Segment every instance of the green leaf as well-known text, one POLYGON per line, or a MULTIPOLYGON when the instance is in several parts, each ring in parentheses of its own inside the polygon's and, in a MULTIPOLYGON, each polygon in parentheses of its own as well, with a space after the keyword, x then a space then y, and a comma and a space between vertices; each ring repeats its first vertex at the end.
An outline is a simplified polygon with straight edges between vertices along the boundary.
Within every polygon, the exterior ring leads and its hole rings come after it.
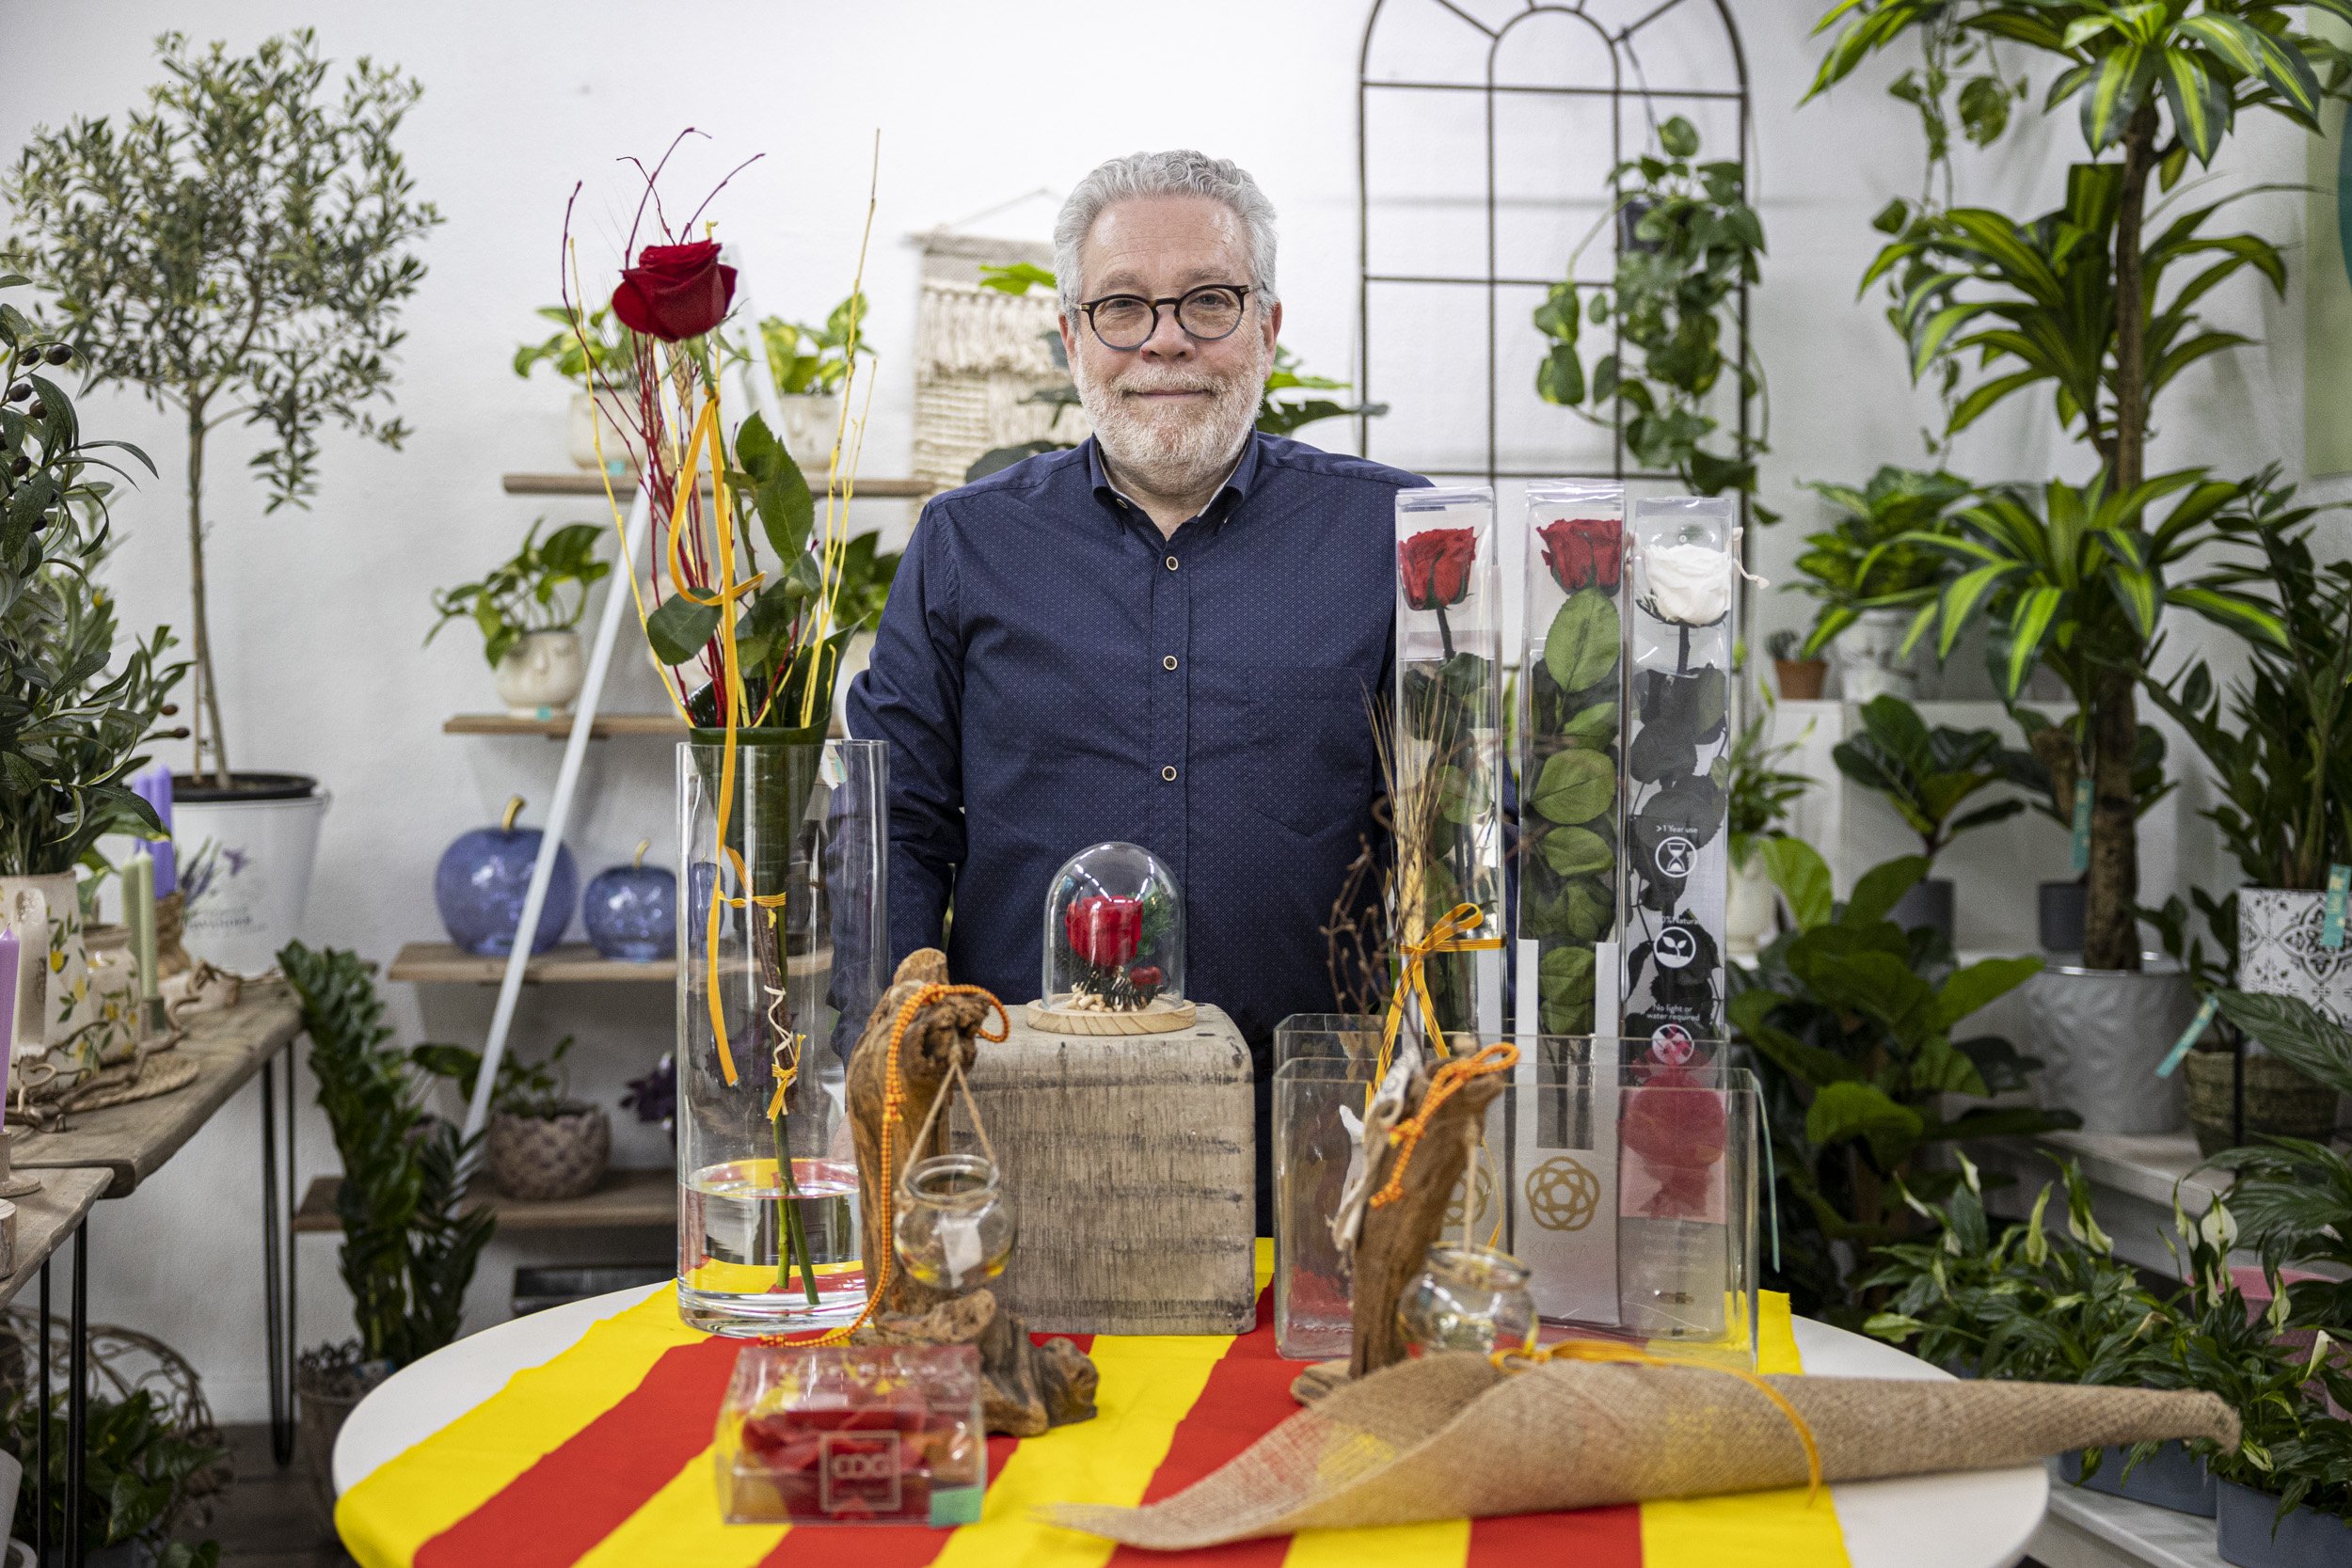
POLYGON ((1931 1014, 1931 1024, 1940 1030, 1948 1030, 1983 1006, 2018 987, 2042 969, 2042 960, 2036 957, 1983 959, 1956 972, 1938 993, 1931 1014))
POLYGON ((1538 977, 1539 995, 1549 1012, 1589 1014, 1594 1000, 1596 977, 1596 955, 1590 947, 1569 946, 1546 951, 1539 961, 1538 977))
POLYGON ((756 412, 744 420, 736 436, 736 459, 752 480, 761 527, 780 563, 790 564, 804 554, 814 517, 814 499, 804 476, 781 441, 774 436, 756 412))
POLYGON ((701 604, 674 594, 645 618, 645 627, 649 644, 659 661, 675 667, 691 661, 719 631, 721 614, 718 606, 701 604))
POLYGON ((2086 140, 2094 155, 2122 138, 2126 124, 2142 103, 2156 71, 2155 52, 2138 43, 2126 43, 2098 57, 2088 90, 2084 95, 2081 111, 2082 129, 2086 140))
POLYGON ((2322 92, 2318 80, 2300 51, 2264 32, 2255 34, 2263 55, 2261 76, 2279 97, 2280 110, 2313 130, 2318 130, 2317 113, 2322 92))
POLYGON ((2176 31, 2201 42, 2227 67, 2242 75, 2256 75, 2262 71, 2262 52, 2259 32, 2242 19, 2217 12, 2209 11, 2184 19, 2175 24, 2176 31))
POLYGON ((1917 1112, 1898 1103, 1870 1084, 1850 1081, 1826 1085, 1818 1089, 1805 1116, 1805 1136, 1815 1147, 1824 1148, 1853 1139, 1866 1139, 1881 1170, 1891 1170, 1902 1164, 1925 1128, 1917 1112))
POLYGON ((1544 662, 1554 683, 1565 692, 1579 691, 1597 684, 1616 667, 1621 644, 1621 624, 1615 601, 1598 590, 1587 588, 1568 596, 1555 615, 1545 638, 1544 662))
POLYGON ((2220 1011, 2231 1023, 2305 1074, 2342 1092, 2352 1093, 2352 1032, 2331 1022, 2300 998, 2224 990, 2215 996, 2220 1011))
POLYGON ((2006 694, 2013 700, 2020 692, 2065 594, 2061 589, 2045 585, 2031 589, 2022 595, 2010 628, 2011 642, 2006 676, 2006 694))
POLYGON ((1535 389, 1540 400, 1556 405, 1573 407, 1583 404, 1586 393, 1586 382, 1581 360, 1574 347, 1567 344, 1556 344, 1537 365, 1535 389))
POLYGON ((1579 749, 1558 752, 1547 760, 1529 800, 1534 809, 1554 823, 1574 825, 1590 822, 1609 810, 1615 799, 1616 767, 1604 752, 1579 749))
POLYGON ((2209 72, 2201 60, 2186 51, 2168 50, 2161 53, 2161 85, 2177 134, 2202 165, 2208 165, 2232 122, 2232 102, 2229 90, 2209 72))
POLYGON ((1607 839, 1586 828, 1565 826, 1552 828, 1542 836, 1540 851, 1547 865, 1559 876, 1569 877, 1607 871, 1614 864, 1614 854, 1607 839))
POLYGON ((1689 120, 1675 115, 1659 127, 1660 145, 1671 157, 1687 160, 1698 151, 1700 145, 1698 133, 1689 120))
POLYGON ((1864 874, 1857 881, 1840 922, 1851 927, 1874 925, 1885 920, 1893 906, 1925 877, 1931 863, 1924 856, 1907 856, 1889 861, 1864 874))
POLYGON ((1800 930, 1807 930, 1829 920, 1835 904, 1831 872, 1820 853, 1800 839, 1785 837, 1769 840, 1759 851, 1769 878, 1782 895, 1800 930))
POLYGON ((1580 941, 1599 942, 1613 934, 1615 912, 1614 897, 1607 885, 1588 876, 1570 882, 1564 896, 1564 913, 1569 932, 1580 941))
POLYGON ((1619 705, 1613 702, 1600 702, 1580 710, 1567 718, 1561 729, 1562 735, 1570 739, 1604 746, 1613 743, 1618 736, 1619 705))

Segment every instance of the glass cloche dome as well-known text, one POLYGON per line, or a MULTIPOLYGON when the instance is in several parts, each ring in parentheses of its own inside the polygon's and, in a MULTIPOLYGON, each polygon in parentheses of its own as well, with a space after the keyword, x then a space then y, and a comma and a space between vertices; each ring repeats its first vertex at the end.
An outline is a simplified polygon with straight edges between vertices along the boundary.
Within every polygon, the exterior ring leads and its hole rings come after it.
POLYGON ((1061 1033, 1126 1034, 1165 1032, 1190 1025, 1197 1010, 1184 996, 1184 932, 1182 893, 1166 865, 1139 846, 1115 842, 1094 845, 1068 860, 1050 884, 1044 911, 1043 969, 1040 998, 1028 1010, 1032 1026, 1061 1033))

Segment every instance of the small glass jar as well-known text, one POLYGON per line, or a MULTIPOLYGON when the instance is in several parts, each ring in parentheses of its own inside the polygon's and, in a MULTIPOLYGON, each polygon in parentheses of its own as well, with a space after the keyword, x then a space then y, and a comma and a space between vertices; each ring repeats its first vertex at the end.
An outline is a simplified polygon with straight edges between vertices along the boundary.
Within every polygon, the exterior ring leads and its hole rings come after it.
POLYGON ((892 1238, 898 1261, 916 1281, 937 1290, 960 1294, 1003 1274, 1018 1230, 1014 1212, 1004 1200, 997 1164, 986 1156, 965 1152, 928 1157, 908 1166, 897 1195, 892 1238))
POLYGON ((1425 1268, 1407 1287, 1398 1302, 1398 1323, 1409 1354, 1414 1356, 1455 1351, 1483 1354, 1528 1350, 1535 1339, 1536 1311, 1529 1287, 1530 1271, 1512 1256, 1485 1246, 1438 1244, 1430 1248, 1425 1268))

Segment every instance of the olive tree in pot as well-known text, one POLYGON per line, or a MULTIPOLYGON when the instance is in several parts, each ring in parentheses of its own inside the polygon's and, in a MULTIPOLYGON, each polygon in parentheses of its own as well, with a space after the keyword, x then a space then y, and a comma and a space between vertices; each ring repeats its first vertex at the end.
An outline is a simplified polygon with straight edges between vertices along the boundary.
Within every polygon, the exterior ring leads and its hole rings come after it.
POLYGON ((2219 525, 2254 553, 2243 575, 2275 596, 2284 644, 2255 643, 2247 674, 2223 691, 2201 658, 2150 695, 2196 742, 2215 772, 2220 801, 2203 814, 2216 824, 2250 884, 2236 893, 2240 988, 2299 998, 2340 1024, 2352 1025, 2352 945, 2327 946, 2323 901, 2332 867, 2352 865, 2352 562, 2315 562, 2310 544, 2318 508, 2296 505, 2294 487, 2279 485, 2275 467, 2260 476, 2246 500, 2219 525))
POLYGON ((455 1126, 430 1114, 406 1053, 386 1043, 391 1036, 366 963, 349 950, 311 950, 296 941, 282 948, 278 960, 295 991, 311 1045, 309 1058, 343 1169, 335 1202, 342 1233, 338 1270, 352 1297, 358 1338, 303 1353, 297 1370, 299 1440, 321 1503, 332 1508, 331 1454, 342 1422, 359 1399, 392 1371, 457 1338, 465 1291, 495 1224, 490 1211, 464 1204, 464 1174, 475 1149, 455 1126))
POLYGON ((245 57, 166 33, 157 42, 166 79, 150 88, 145 108, 36 132, 6 181, 16 221, 6 260, 47 290, 85 347, 93 384, 124 383, 184 420, 195 754, 190 776, 175 784, 175 827, 183 839, 189 945, 228 967, 261 970, 299 923, 326 797, 313 777, 289 772, 232 772, 207 589, 205 464, 212 435, 230 423, 261 427, 264 444, 253 458, 268 510, 308 503, 316 489, 321 430, 329 420, 395 448, 407 433, 400 419, 386 419, 402 307, 424 275, 411 244, 441 219, 432 205, 416 201, 394 135, 420 90, 414 80, 362 57, 335 91, 309 30, 268 40, 245 57))
MULTIPOLYGON (((56 379, 75 361, 72 349, 41 334, 12 307, 0 306, 0 919, 23 944, 12 1036, 18 1053, 50 1051, 67 1073, 96 1062, 75 1054, 75 1041, 99 1017, 99 999, 88 979, 75 871, 103 834, 120 832, 160 838, 163 824, 126 781, 146 761, 141 747, 174 733, 158 727, 176 710, 167 699, 186 666, 165 659, 173 639, 162 626, 116 656, 116 606, 95 577, 110 546, 110 447, 145 465, 136 450, 83 436, 73 404, 56 379)), ((0 289, 23 284, 21 278, 0 277, 0 289)))
POLYGON ((431 600, 439 616, 424 640, 428 643, 451 621, 470 620, 483 634, 485 657, 492 669, 499 696, 515 717, 545 719, 570 707, 584 683, 584 659, 577 626, 585 610, 588 588, 610 573, 610 564, 594 559, 601 529, 583 523, 563 526, 540 542, 536 520, 516 554, 476 581, 435 592, 431 600))
MULTIPOLYGON (((1920 837, 1922 857, 1930 863, 1963 832, 2008 819, 2025 809, 2025 801, 2014 798, 1996 800, 1957 816, 1969 799, 2008 782, 1999 736, 1991 730, 1963 731, 1947 726, 1929 727, 1910 704, 1894 695, 1882 695, 1862 707, 1862 731, 1840 741, 1832 751, 1836 765, 1848 780, 1884 796, 1906 825, 1920 837)), ((1948 879, 1922 879, 1890 910, 1888 918, 1906 928, 1924 926, 1937 930, 1948 943, 1957 940, 1954 886, 1948 879)))
POLYGON ((2086 757, 2087 907, 2082 966, 2039 975, 2029 990, 2049 1049, 2100 1061, 2089 1083, 2143 1076, 2194 1010, 2185 978, 2141 975, 2133 764, 2138 731, 2136 705, 2167 607, 2185 610, 2254 639, 2283 644, 2279 617, 2227 572, 2189 567, 2191 554, 2228 536, 2214 521, 2250 488, 2193 470, 2150 475, 2146 451, 2153 397, 2189 366, 2248 340, 2202 322, 2195 307, 2208 291, 2249 267, 2283 292, 2286 268, 2278 248, 2257 235, 2207 232, 2219 202, 2151 213, 2151 182, 2171 187, 2194 161, 2209 166, 2243 112, 2273 111, 2317 134, 2323 91, 2312 62, 2333 55, 2268 0, 2119 8, 2098 0, 1847 0, 1823 20, 1838 28, 1812 89, 1819 94, 1895 40, 1959 27, 2034 51, 2056 70, 2044 109, 2077 108, 2090 159, 2070 167, 2062 204, 2028 222, 1982 206, 1925 212, 1905 223, 1865 278, 1893 278, 1904 291, 1893 313, 1916 377, 1974 351, 1972 380, 1948 413, 1947 436, 2019 392, 2048 388, 2062 429, 2088 446, 2098 469, 2089 483, 1997 491, 1958 515, 1956 531, 1913 536, 1950 558, 1944 584, 1914 620, 1915 639, 1934 631, 1943 655, 1971 621, 1985 621, 2002 688, 2013 700, 2038 664, 2061 676, 2074 701, 2086 757))

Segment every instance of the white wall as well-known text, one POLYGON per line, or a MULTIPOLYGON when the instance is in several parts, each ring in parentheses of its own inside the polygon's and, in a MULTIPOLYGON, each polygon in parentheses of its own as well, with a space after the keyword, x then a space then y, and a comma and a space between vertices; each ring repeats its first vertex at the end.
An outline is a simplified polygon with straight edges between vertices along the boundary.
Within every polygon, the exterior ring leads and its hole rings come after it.
MULTIPOLYGON (((1009 0, 986 8, 923 0, 890 5, 535 3, 327 6, 287 0, 87 0, 67 7, 13 0, 0 77, 0 150, 78 113, 120 113, 156 73, 148 40, 168 27, 246 49, 271 31, 312 23, 332 57, 397 60, 427 86, 403 137, 420 188, 449 218, 423 248, 431 271, 408 314, 399 405, 417 434, 400 454, 330 435, 316 507, 263 516, 233 434, 213 463, 211 567, 228 720, 239 767, 310 769, 332 786, 308 935, 387 960, 402 941, 437 936, 428 880, 442 846, 520 791, 544 807, 558 752, 546 742, 443 736, 444 717, 489 705, 488 675, 461 629, 421 651, 429 589, 465 578, 508 551, 533 516, 595 519, 596 508, 503 497, 500 473, 563 466, 564 394, 551 380, 517 382, 506 361, 554 290, 563 203, 580 178, 607 198, 583 204, 583 268, 614 243, 612 158, 655 153, 687 122, 711 133, 674 187, 684 193, 754 150, 767 153, 720 201, 723 235, 745 247, 760 308, 813 317, 844 293, 854 259, 873 128, 882 129, 882 199, 867 282, 883 361, 865 472, 905 471, 917 255, 902 237, 1045 185, 1059 193, 1100 158, 1141 147, 1199 144, 1253 168, 1281 213, 1286 338, 1314 368, 1340 372, 1354 356, 1356 0, 1189 0, 1184 7, 1009 0)), ((1781 579, 1814 513, 1796 480, 1863 477, 1881 461, 1915 462, 1928 402, 1912 394, 1876 300, 1855 304, 1853 284, 1874 245, 1869 214, 1916 183, 1916 137, 1878 67, 1799 113, 1813 60, 1810 0, 1741 0, 1771 258, 1754 309, 1772 396, 1767 500, 1791 515, 1762 545, 1763 569, 1781 579)), ((248 1091, 139 1195, 94 1216, 93 1312, 168 1338, 195 1359, 223 1417, 252 1419, 262 1408, 256 1104, 248 1091)), ((2217 360, 2167 398, 2161 457, 2241 470, 2300 455, 2299 309, 2235 288, 2215 312, 2272 342, 2217 360)), ((146 445, 167 473, 119 508, 128 539, 112 570, 131 625, 185 620, 178 436, 131 397, 90 399, 86 426, 146 445)), ((530 995, 518 1035, 526 1047, 581 1033, 580 1086, 606 1100, 662 1051, 672 1024, 666 995, 612 989, 530 995)), ((584 876, 670 831, 668 762, 655 742, 596 746, 572 844, 584 876)), ((2047 197, 2078 144, 2071 114, 1991 161, 1963 150, 1963 198, 2047 197)), ((1959 466, 1987 480, 2084 469, 2024 404, 1970 436, 1959 466)), ((405 1037, 480 1038, 489 994, 389 986, 405 1037)), ((348 1332, 329 1241, 304 1238, 302 1341, 348 1332)), ((2295 138, 2263 129, 2232 154, 2232 179, 2300 179, 2295 138)), ((1453 352, 1422 363, 1416 384, 1434 405, 1484 398, 1453 352)), ((477 1281, 472 1321, 495 1321, 523 1248, 500 1243, 477 1281)), ((2299 236, 2300 201, 2273 197, 2241 209, 2274 236, 2299 236)), ((977 230, 1043 237, 1051 204, 1032 200, 977 230)), ((661 1164, 663 1146, 624 1122, 615 1153, 625 1164, 661 1164)), ((305 1113, 303 1174, 332 1167, 323 1121, 305 1113)), ((670 1243, 661 1233, 609 1241, 609 1255, 661 1260, 670 1243)), ((658 705, 642 663, 630 660, 614 706, 658 705)), ((1375 449, 1400 454, 1414 434, 1402 408, 1375 449)), ((1797 624, 1804 607, 1775 600, 1765 626, 1797 624)), ((903 529, 907 507, 878 504, 875 519, 903 529)), ((1502 332, 1519 353, 1528 330, 1506 315, 1502 332)))

